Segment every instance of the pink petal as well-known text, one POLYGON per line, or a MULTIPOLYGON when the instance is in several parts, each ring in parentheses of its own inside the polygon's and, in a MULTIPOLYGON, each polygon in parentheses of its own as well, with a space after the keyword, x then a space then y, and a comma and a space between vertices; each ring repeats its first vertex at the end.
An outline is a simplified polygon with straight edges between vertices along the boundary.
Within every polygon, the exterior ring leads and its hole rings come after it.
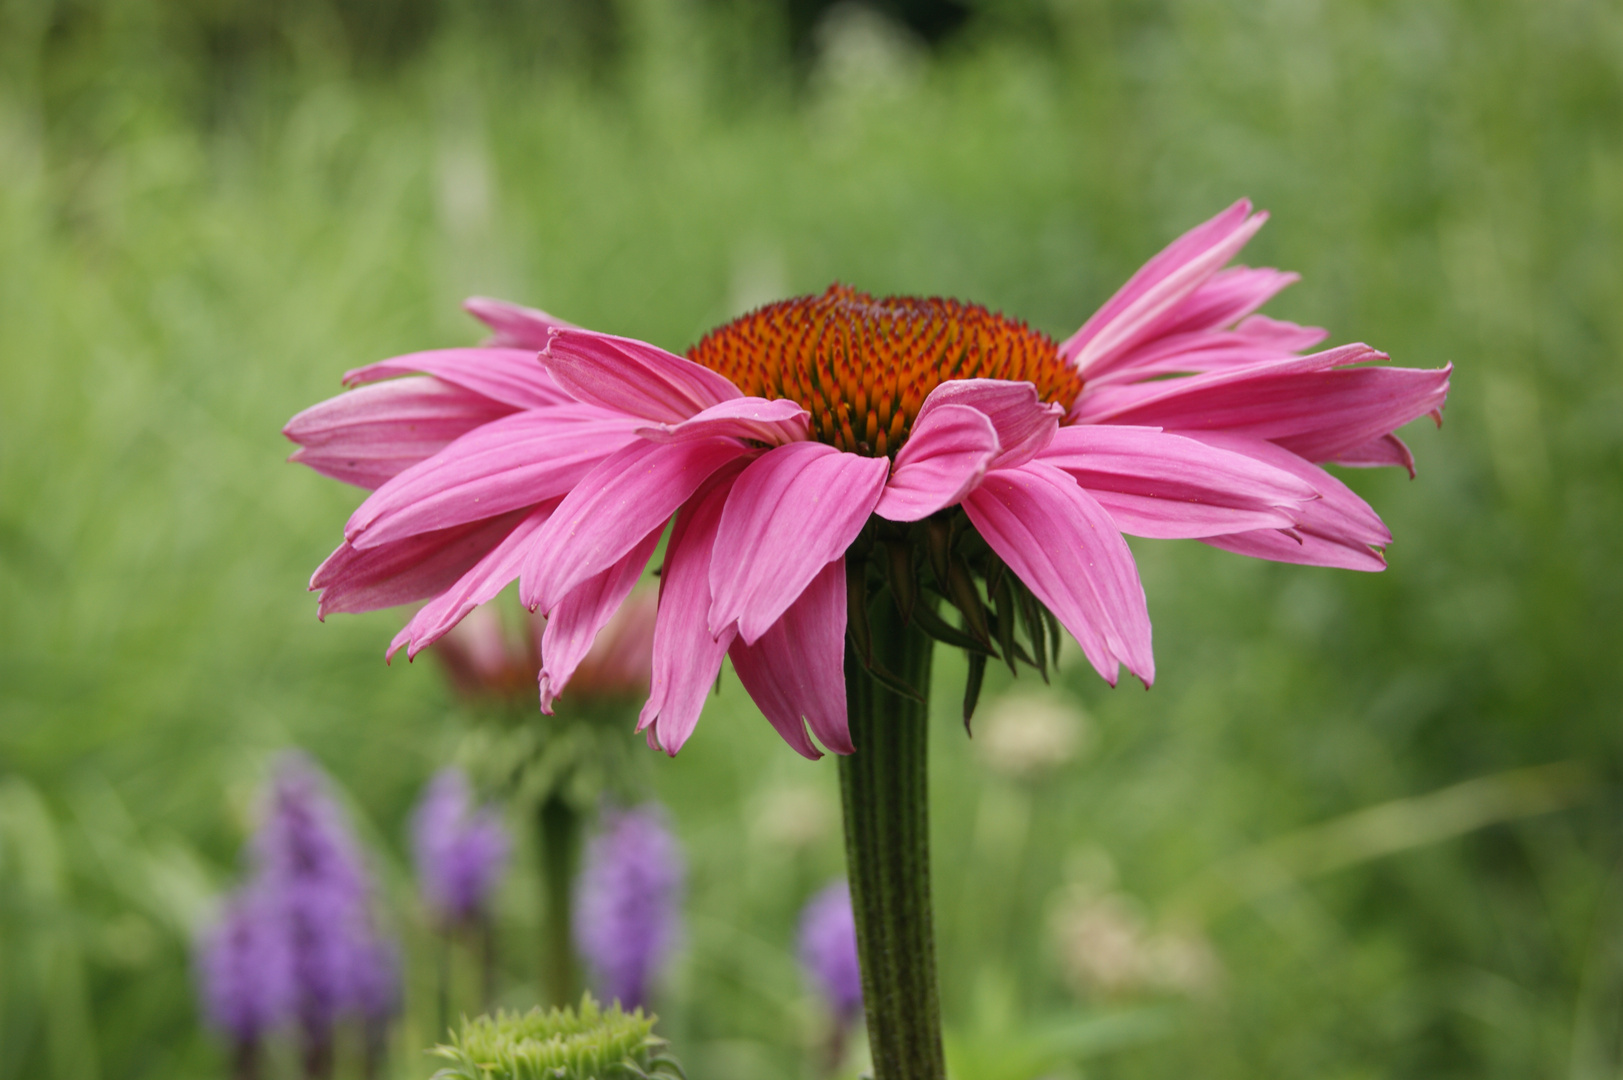
POLYGON ((1313 487, 1294 475, 1245 456, 1151 428, 1110 425, 1075 425, 1063 429, 1038 459, 1067 473, 1103 506, 1124 533, 1155 538, 1197 538, 1262 528, 1289 528, 1297 521, 1302 505, 1318 497, 1313 487))
POLYGON ((539 675, 540 709, 550 715, 554 699, 563 692, 571 677, 590 651, 598 635, 620 609, 641 576, 660 539, 661 531, 655 529, 618 562, 573 589, 547 618, 541 645, 542 668, 539 675))
POLYGON ((1121 361, 1107 372, 1094 374, 1088 384, 1089 391, 1117 383, 1140 382, 1162 375, 1209 371, 1288 358, 1323 341, 1329 333, 1321 328, 1306 327, 1253 315, 1235 329, 1226 331, 1201 331, 1158 337, 1122 357, 1121 361))
POLYGON ((309 588, 323 590, 318 610, 321 619, 332 613, 371 611, 429 598, 452 586, 522 522, 526 512, 520 511, 415 536, 362 552, 345 542, 314 571, 309 588))
POLYGON ((393 377, 420 373, 432 375, 517 409, 528 409, 568 403, 572 400, 557 387, 533 350, 483 347, 426 351, 397 357, 346 372, 343 383, 352 387, 393 377))
POLYGON ((636 434, 651 441, 662 442, 719 436, 728 436, 771 445, 806 440, 809 436, 809 412, 799 404, 787 399, 770 400, 756 397, 740 397, 709 407, 689 419, 673 424, 661 424, 636 429, 636 434))
POLYGON ((778 621, 753 646, 736 637, 728 651, 741 682, 776 730, 800 753, 814 759, 820 755, 805 736, 806 722, 826 748, 841 755, 855 752, 849 736, 844 669, 847 589, 844 558, 837 559, 825 566, 778 621))
POLYGON ((738 621, 739 635, 753 645, 780 617, 825 566, 842 555, 856 538, 879 499, 888 471, 889 460, 843 453, 823 443, 791 443, 766 452, 747 467, 733 486, 720 526, 710 573, 713 600, 708 623, 714 634, 738 621))
POLYGON ((1031 459, 1051 440, 1065 411, 1060 405, 1041 402, 1031 383, 986 379, 955 379, 938 384, 921 406, 915 427, 936 408, 949 404, 971 407, 981 412, 991 420, 997 435, 1000 451, 992 468, 1013 468, 1031 459))
POLYGON ((1407 470, 1412 480, 1416 475, 1414 458, 1408 446, 1396 435, 1388 434, 1335 456, 1332 460, 1336 463, 1348 466, 1363 467, 1401 466, 1407 470))
POLYGON ((1355 449, 1441 407, 1447 395, 1451 366, 1434 370, 1345 366, 1360 361, 1386 358, 1363 345, 1350 345, 1313 355, 1137 385, 1107 387, 1083 394, 1075 414, 1080 422, 1157 426, 1173 430, 1226 430, 1271 440, 1310 460, 1323 462, 1355 449))
POLYGON ((466 615, 475 608, 493 599, 511 582, 517 578, 520 567, 536 534, 557 506, 559 500, 553 499, 533 509, 511 530, 507 536, 456 582, 424 605, 391 642, 387 655, 391 657, 403 646, 409 646, 407 653, 409 659, 451 630, 466 615))
POLYGON ((713 547, 726 499, 744 462, 737 461, 718 470, 682 509, 674 524, 662 571, 658 612, 655 626, 650 694, 640 714, 637 730, 650 729, 650 741, 673 757, 692 733, 736 631, 730 626, 717 638, 708 630, 707 617, 711 602, 709 578, 713 547))
POLYGON ((1391 543, 1391 533, 1370 506, 1342 482, 1323 469, 1270 442, 1246 436, 1220 432, 1184 432, 1187 437, 1233 453, 1242 454, 1294 475, 1312 486, 1320 497, 1299 509, 1292 537, 1272 530, 1206 539, 1216 547, 1273 560, 1367 570, 1384 569, 1384 563, 1376 549, 1391 543))
POLYGON ((1214 218, 1184 234, 1146 264, 1106 304, 1060 347, 1061 354, 1072 361, 1086 375, 1113 366, 1114 358, 1155 335, 1177 318, 1179 306, 1236 255, 1267 219, 1266 213, 1250 214, 1250 202, 1242 199, 1214 218))
POLYGON ((573 328, 572 324, 539 310, 496 299, 480 297, 470 297, 463 302, 464 310, 486 324, 493 332, 492 338, 486 344, 490 346, 520 348, 536 354, 546 348, 550 332, 554 329, 573 328))
POLYGON ((1149 685, 1155 676, 1146 599, 1129 549, 1107 512, 1062 471, 1035 460, 1018 469, 992 471, 962 503, 972 523, 993 550, 1074 636, 1095 668, 1112 686, 1116 682, 1118 660, 1149 685))
POLYGON ((1159 328, 1160 334, 1177 334, 1218 329, 1231 326, 1256 311, 1277 293, 1301 279, 1298 274, 1274 269, 1237 266, 1216 272, 1180 304, 1166 324, 1159 328))
POLYGON ((1293 535, 1274 529, 1203 538, 1205 544, 1238 554, 1273 561, 1363 571, 1380 571, 1386 568, 1386 561, 1379 551, 1367 547, 1356 548, 1299 528, 1293 535))
POLYGON ((712 370, 641 341, 582 330, 562 330, 554 333, 542 360, 556 381, 574 398, 630 416, 665 423, 677 423, 690 418, 710 407, 744 395, 726 378, 712 370))
POLYGON ((289 457, 324 475, 372 490, 402 471, 430 457, 472 429, 511 413, 512 407, 430 376, 417 376, 353 389, 306 409, 291 419, 283 429, 284 435, 302 447, 289 457))
POLYGON ((732 438, 711 438, 663 444, 637 440, 607 458, 577 484, 560 506, 537 545, 535 557, 524 569, 519 597, 528 607, 550 615, 567 594, 590 578, 609 569, 649 535, 662 530, 666 522, 710 475, 732 460, 751 452, 732 438))
POLYGON ((355 511, 345 528, 346 538, 358 548, 370 548, 408 535, 443 528, 534 504, 567 493, 601 461, 632 440, 633 419, 611 416, 594 407, 575 404, 521 412, 493 421, 464 436, 433 457, 399 474, 380 488, 355 511))
POLYGON ((896 459, 874 513, 893 521, 915 522, 957 502, 978 483, 998 453, 998 439, 992 421, 981 411, 962 405, 942 405, 920 415, 896 459))

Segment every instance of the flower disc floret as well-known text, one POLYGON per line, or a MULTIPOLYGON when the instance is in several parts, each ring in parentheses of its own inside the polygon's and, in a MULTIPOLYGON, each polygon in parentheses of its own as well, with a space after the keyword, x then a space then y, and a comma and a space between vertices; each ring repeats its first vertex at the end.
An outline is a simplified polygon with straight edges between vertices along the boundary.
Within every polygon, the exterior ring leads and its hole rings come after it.
POLYGON ((821 295, 799 297, 766 305, 710 332, 687 353, 688 358, 729 378, 746 396, 797 401, 809 411, 812 439, 864 456, 893 456, 905 443, 925 399, 941 382, 977 378, 1033 383, 1041 400, 1069 407, 1082 391, 1083 379, 1048 335, 979 305, 944 298, 876 297, 836 283, 821 295))

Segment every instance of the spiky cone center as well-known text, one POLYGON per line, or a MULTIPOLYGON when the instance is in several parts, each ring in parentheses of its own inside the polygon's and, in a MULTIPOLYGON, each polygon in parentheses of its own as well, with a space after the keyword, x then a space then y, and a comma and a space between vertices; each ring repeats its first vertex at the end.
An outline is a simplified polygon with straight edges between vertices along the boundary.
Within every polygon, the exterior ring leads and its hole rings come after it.
POLYGON ((810 412, 811 437, 845 451, 871 456, 891 456, 905 443, 924 400, 935 387, 948 380, 978 378, 1031 382, 1043 400, 1070 407, 1082 389, 1083 378, 1060 357, 1056 343, 1045 334, 981 306, 944 298, 876 297, 836 283, 821 295, 800 297, 766 305, 710 332, 688 352, 688 358, 728 377, 745 395, 795 400, 810 412))

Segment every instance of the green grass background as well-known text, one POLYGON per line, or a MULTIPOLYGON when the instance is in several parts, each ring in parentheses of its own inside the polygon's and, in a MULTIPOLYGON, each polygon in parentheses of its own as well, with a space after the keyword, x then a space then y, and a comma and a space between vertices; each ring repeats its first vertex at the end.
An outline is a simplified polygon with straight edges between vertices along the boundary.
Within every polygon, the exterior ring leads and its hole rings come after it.
MULTIPOLYGON (((932 803, 944 1005, 958 1077, 1561 1077, 1598 1080, 1623 1071, 1623 799, 1623 383, 1623 7, 1599 0, 1318 3, 1307 0, 982 0, 965 27, 933 48, 849 11, 792 50, 774 6, 699 0, 389 9, 349 3, 0 2, 0 1080, 218 1076, 225 1059, 196 1023, 188 944, 214 893, 232 882, 258 784, 279 748, 305 746, 334 775, 376 857, 414 979, 393 1062, 399 1077, 429 1074, 431 944, 412 908, 402 829, 412 798, 458 740, 457 708, 431 664, 382 664, 397 612, 316 621, 306 577, 337 540, 356 492, 283 463, 285 418, 337 390, 341 370, 400 352, 477 340, 460 298, 491 293, 678 350, 750 303, 843 280, 869 290, 974 298, 1064 336, 1162 243, 1244 194, 1275 213, 1246 259, 1304 274, 1269 311, 1377 345, 1406 366, 1457 365, 1444 429, 1413 428, 1419 480, 1391 470, 1349 474, 1397 535, 1383 575, 1261 564, 1190 543, 1134 542, 1155 623, 1159 682, 1110 690, 1076 663, 1057 682, 1091 717, 1088 753, 1042 786, 1019 787, 989 775, 955 721, 959 661, 939 660, 932 803), (1106 865, 1149 920, 1197 927, 1212 943, 1223 977, 1205 997, 1075 995, 1065 984, 1047 919, 1070 880, 1106 865)), ((689 849, 688 934, 658 1007, 695 1080, 812 1075, 819 1014, 789 952, 797 906, 840 867, 833 763, 798 760, 729 682, 681 756, 647 771, 689 849), (786 786, 825 812, 798 850, 761 831, 761 807, 786 786)), ((521 872, 503 895, 504 995, 528 1002, 534 896, 521 872)))

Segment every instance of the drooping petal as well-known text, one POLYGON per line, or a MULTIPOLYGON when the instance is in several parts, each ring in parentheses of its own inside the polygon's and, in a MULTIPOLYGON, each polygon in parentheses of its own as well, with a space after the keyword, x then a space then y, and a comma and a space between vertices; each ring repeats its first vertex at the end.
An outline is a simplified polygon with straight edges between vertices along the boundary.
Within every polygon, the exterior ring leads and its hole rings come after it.
POLYGON ((981 411, 961 405, 944 405, 920 415, 895 461, 874 513, 892 521, 915 522, 959 501, 983 476, 998 452, 998 437, 991 420, 981 411))
POLYGON ((473 347, 426 351, 396 357, 346 372, 343 379, 344 385, 353 387, 403 375, 428 374, 518 409, 529 409, 571 403, 572 399, 560 389, 548 374, 535 350, 489 347, 473 347))
POLYGON ((531 561, 523 570, 520 598, 529 607, 549 615, 572 589, 615 564, 651 533, 662 530, 665 523, 711 475, 728 462, 751 452, 740 441, 730 438, 710 438, 661 444, 638 439, 609 457, 576 484, 545 529, 531 561))
POLYGON ((407 468, 427 459, 469 431, 513 412, 513 407, 430 376, 417 376, 359 387, 307 408, 289 420, 282 433, 301 447, 289 457, 326 476, 372 490, 407 468))
POLYGON ((517 526, 527 513, 523 510, 488 519, 421 534, 364 551, 344 542, 316 569, 308 588, 323 590, 317 613, 322 618, 331 613, 371 611, 424 599, 451 587, 517 526))
POLYGON ((1440 409, 1446 399, 1452 366, 1432 370, 1347 366, 1362 361, 1387 359, 1367 346, 1350 345, 1309 356, 1136 385, 1106 387, 1082 395, 1074 416, 1081 422, 1157 426, 1172 430, 1225 430, 1270 440, 1311 461, 1326 461, 1358 448, 1417 418, 1440 409))
POLYGON ((787 399, 770 400, 756 397, 739 397, 710 407, 679 423, 654 425, 636 429, 636 435, 651 441, 663 442, 720 436, 727 436, 774 445, 806 440, 809 436, 809 412, 799 404, 787 399))
POLYGON ((998 439, 1000 451, 991 468, 1013 468, 1031 459, 1052 439, 1065 410, 1062 406, 1041 401, 1033 383, 977 378, 950 380, 937 385, 921 406, 915 426, 937 408, 947 405, 967 406, 983 413, 992 422, 998 439))
POLYGON ((470 297, 463 302, 463 309, 491 328, 493 335, 486 345, 523 349, 537 354, 546 347, 552 329, 574 328, 572 324, 539 310, 496 299, 481 297, 470 297))
POLYGON ((1289 528, 1296 522, 1303 504, 1318 497, 1313 487, 1296 476, 1241 454, 1226 451, 1153 428, 1112 425, 1075 425, 1062 429, 1038 459, 1067 473, 1102 505, 1123 532, 1133 535, 1167 539, 1204 537, 1257 529, 1289 528))
POLYGON ((691 734, 736 631, 728 626, 718 638, 710 633, 707 622, 711 599, 709 576, 715 538, 727 497, 744 462, 736 461, 719 469, 694 495, 675 520, 662 569, 658 612, 655 626, 650 694, 640 714, 636 730, 650 729, 650 743, 674 756, 691 734))
POLYGON ((1220 432, 1184 432, 1186 437, 1229 452, 1245 455, 1282 471, 1289 472, 1313 487, 1319 498, 1302 506, 1290 535, 1272 529, 1203 539, 1223 549, 1273 560, 1365 570, 1380 570, 1386 565, 1378 550, 1391 542, 1391 533, 1371 507, 1341 481, 1323 469, 1270 442, 1242 435, 1220 432))
POLYGON ((1099 674, 1114 686, 1118 660, 1148 685, 1154 676, 1151 630, 1145 597, 1131 552, 1107 512, 1070 477, 1052 466, 1035 460, 1016 470, 993 470, 962 503, 972 523, 993 550, 1052 612, 1076 639, 1099 674))
POLYGON ((1114 384, 1142 382, 1163 375, 1205 372, 1289 358, 1322 342, 1329 334, 1322 328, 1302 326, 1253 315, 1233 330, 1192 332, 1158 337, 1133 350, 1109 371, 1094 374, 1087 387, 1092 391, 1114 384))
POLYGON ((888 470, 888 460, 845 453, 823 443, 791 443, 768 451, 749 465, 734 484, 720 523, 710 575, 713 600, 708 623, 715 634, 737 621, 740 636, 752 645, 772 626, 825 566, 843 553, 855 539, 879 499, 888 470))
POLYGON ((476 607, 493 599, 516 578, 536 534, 557 506, 558 500, 553 498, 533 509, 520 520, 504 538, 453 584, 437 595, 421 608, 391 642, 387 655, 390 659, 402 646, 408 646, 408 659, 414 659, 417 653, 442 637, 476 607))
POLYGON ((542 666, 538 679, 540 709, 550 715, 554 699, 563 692, 571 677, 590 651, 600 631, 608 624, 632 591, 658 544, 661 530, 651 532, 624 557, 604 571, 588 579, 568 593, 547 618, 541 645, 542 666))
POLYGON ((1242 199, 1215 217, 1184 234, 1142 267, 1109 301, 1060 347, 1061 354, 1072 361, 1086 375, 1109 368, 1117 357, 1160 332, 1176 318, 1179 306, 1236 255, 1267 219, 1266 213, 1251 214, 1250 201, 1242 199))
POLYGON ((810 754, 803 747, 807 722, 822 744, 837 754, 854 753, 849 733, 844 672, 847 591, 845 561, 842 556, 825 566, 783 615, 753 646, 736 637, 728 651, 739 679, 763 713, 790 745, 812 759, 821 756, 813 747, 810 754))
POLYGON ((574 398, 630 416, 663 423, 680 423, 713 406, 744 395, 721 374, 641 341, 583 330, 567 329, 554 332, 542 359, 547 369, 560 386, 574 398))
POLYGON ((446 527, 535 504, 566 493, 604 459, 635 439, 633 419, 609 415, 594 407, 575 404, 520 412, 488 423, 453 442, 441 452, 391 479, 359 506, 345 527, 346 538, 358 548, 369 548, 406 536, 446 527))
POLYGON ((1316 534, 1304 527, 1289 531, 1263 530, 1203 538, 1202 542, 1232 553, 1279 562, 1372 572, 1386 569, 1386 559, 1379 550, 1366 547, 1353 547, 1333 539, 1316 534))
POLYGON ((1388 434, 1339 454, 1330 460, 1338 464, 1355 467, 1372 467, 1399 466, 1405 468, 1412 480, 1416 475, 1413 455, 1406 443, 1396 435, 1388 434))

